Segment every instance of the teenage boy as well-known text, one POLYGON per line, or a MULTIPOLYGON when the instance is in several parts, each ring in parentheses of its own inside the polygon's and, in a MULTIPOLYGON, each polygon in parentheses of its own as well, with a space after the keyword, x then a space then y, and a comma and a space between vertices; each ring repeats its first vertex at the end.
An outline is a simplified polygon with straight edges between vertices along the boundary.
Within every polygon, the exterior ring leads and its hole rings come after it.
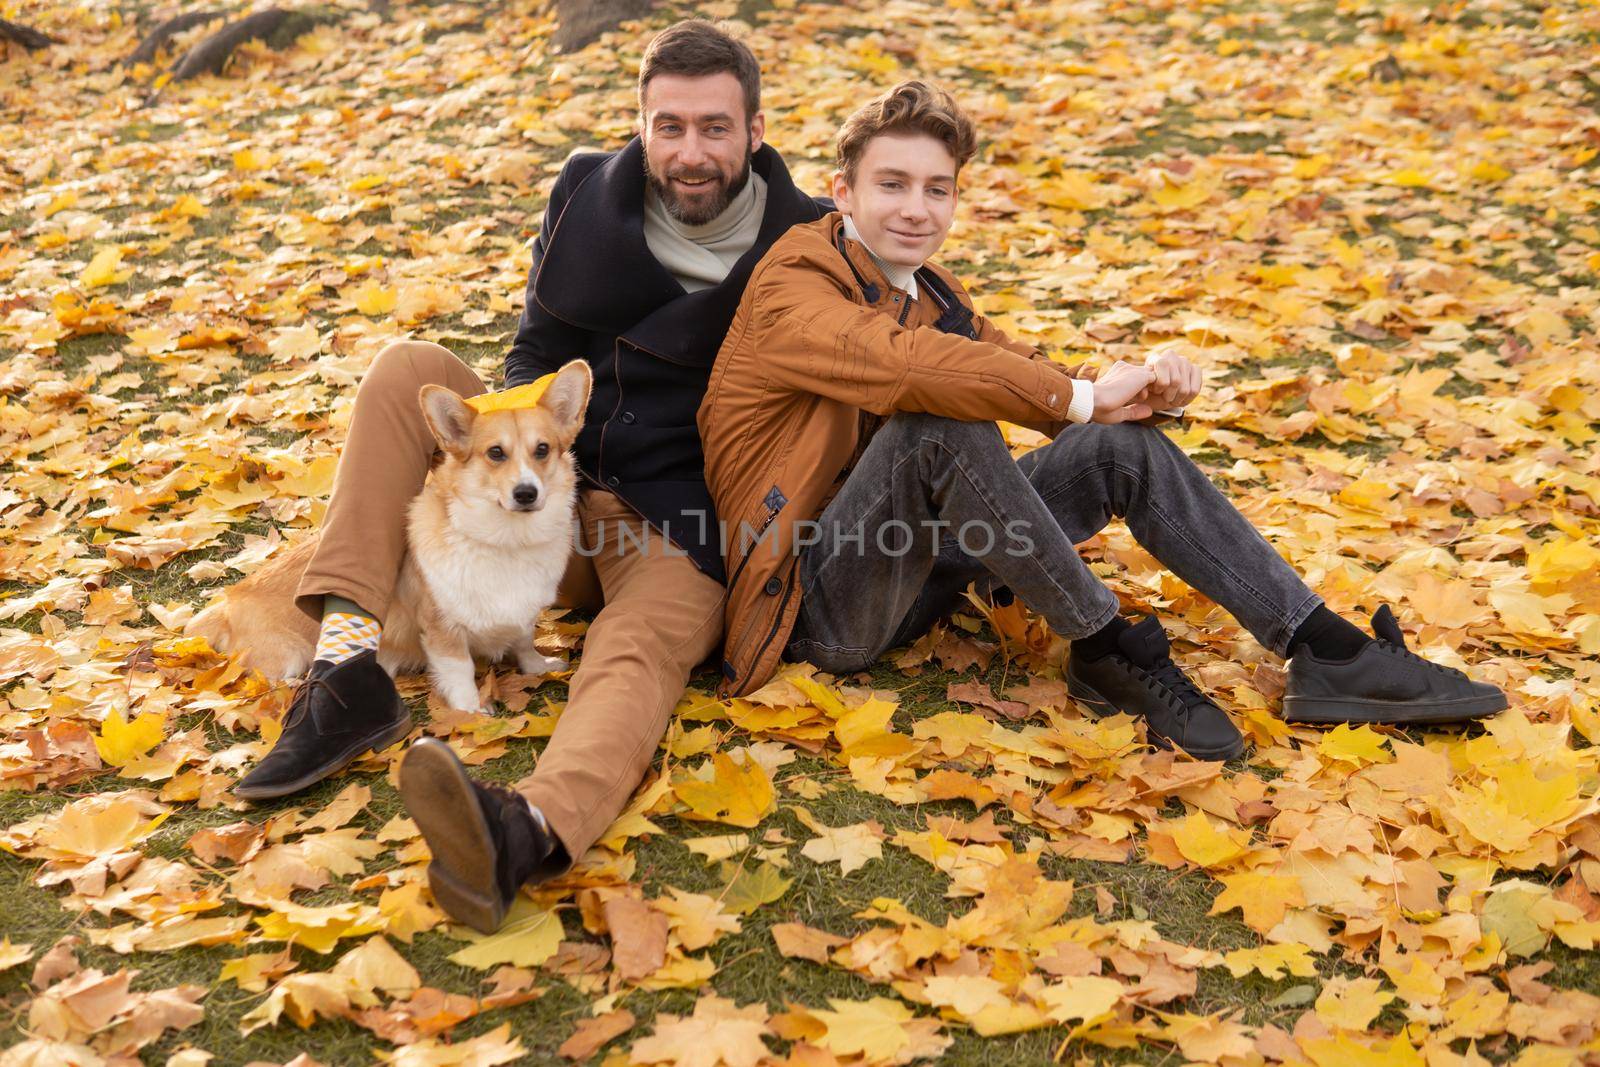
MULTIPOLYGON (((758 63, 747 47, 710 23, 690 19, 664 30, 647 47, 638 77, 640 134, 617 152, 576 154, 557 176, 534 248, 523 317, 505 361, 505 387, 522 386, 579 355, 592 363, 595 385, 575 451, 583 477, 577 508, 580 545, 568 562, 557 603, 598 611, 588 631, 563 715, 532 775, 511 789, 474 782, 444 743, 424 738, 408 750, 401 768, 401 796, 434 855, 428 872, 436 897, 451 917, 486 931, 497 926, 522 882, 558 874, 581 856, 615 818, 645 773, 693 668, 713 653, 721 637, 723 572, 703 476, 696 414, 711 364, 750 273, 768 247, 793 224, 817 220, 826 208, 795 188, 780 156, 765 143, 758 63)), ((360 386, 319 547, 299 589, 299 606, 323 620, 316 658, 273 749, 234 789, 249 800, 287 796, 325 778, 410 719, 374 654, 405 550, 405 508, 422 487, 436 447, 418 405, 419 386, 437 382, 467 397, 486 391, 476 374, 442 346, 413 340, 385 347, 360 386)))
POLYGON ((756 268, 723 343, 699 414, 709 487, 727 534, 729 582, 722 695, 743 695, 767 682, 783 655, 836 672, 854 671, 923 633, 976 578, 985 592, 1013 591, 1071 643, 1066 673, 1072 694, 1099 712, 1122 711, 1144 719, 1153 740, 1211 760, 1240 755, 1244 740, 1229 718, 1174 665, 1165 633, 1154 616, 1132 624, 1073 548, 1119 515, 1151 555, 1230 612, 1266 647, 1289 660, 1284 715, 1301 722, 1444 723, 1479 717, 1506 707, 1501 692, 1406 651, 1398 624, 1386 605, 1374 615, 1372 639, 1332 612, 1184 454, 1146 420, 1157 410, 1186 405, 1201 388, 1198 370, 1175 355, 1112 367, 1093 381, 1078 377, 978 316, 955 276, 927 262, 945 240, 958 204, 958 172, 976 151, 974 125, 946 93, 909 81, 855 112, 840 130, 833 193, 838 212, 788 231, 756 268), (994 420, 1026 425, 1054 439, 1014 462, 994 420))

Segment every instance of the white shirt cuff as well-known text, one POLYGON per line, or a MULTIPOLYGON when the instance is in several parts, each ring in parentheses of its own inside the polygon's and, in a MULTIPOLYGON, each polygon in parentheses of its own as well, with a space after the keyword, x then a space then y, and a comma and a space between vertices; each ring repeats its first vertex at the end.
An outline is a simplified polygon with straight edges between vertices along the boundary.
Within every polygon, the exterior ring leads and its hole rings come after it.
POLYGON ((1186 408, 1178 408, 1155 411, 1156 414, 1173 418, 1181 418, 1184 414, 1186 408))
POLYGON ((1094 393, 1093 382, 1087 379, 1073 379, 1073 396, 1068 406, 1067 417, 1070 422, 1082 424, 1091 421, 1094 411, 1094 393))

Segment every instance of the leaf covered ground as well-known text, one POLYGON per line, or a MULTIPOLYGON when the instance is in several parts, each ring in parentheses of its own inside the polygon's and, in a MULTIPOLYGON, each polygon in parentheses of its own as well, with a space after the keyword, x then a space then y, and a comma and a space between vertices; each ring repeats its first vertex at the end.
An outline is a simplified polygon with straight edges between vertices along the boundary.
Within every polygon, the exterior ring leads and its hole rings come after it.
MULTIPOLYGON (((199 605, 319 521, 361 372, 389 339, 441 341, 492 378, 515 326, 543 198, 567 153, 629 137, 637 58, 657 18, 569 56, 551 49, 552 18, 528 3, 334 4, 296 41, 244 45, 223 75, 157 86, 167 63, 119 65, 158 18, 153 6, 21 1, 0 10, 59 39, 0 59, 0 865, 0 1064, 496 1064, 520 1060, 697 1065, 1065 1061, 1562 1064, 1600 1055, 1600 759, 1600 451, 1600 8, 1585 3, 1171 2, 709 4, 699 10, 742 19, 765 69, 769 134, 805 188, 823 191, 836 123, 868 94, 913 74, 945 83, 977 114, 984 136, 946 257, 1001 323, 1076 362, 1176 348, 1205 368, 1208 386, 1175 436, 1336 609, 1354 619, 1393 603, 1418 648, 1505 687, 1513 708, 1467 734, 1287 728, 1278 717, 1283 665, 1113 528, 1084 549, 1131 610, 1157 611, 1195 678, 1234 712, 1255 747, 1238 765, 1197 764, 1151 750, 1133 721, 1094 718, 1064 695, 1058 640, 1026 610, 977 603, 862 676, 838 679, 795 666, 753 698, 720 703, 700 675, 632 806, 574 872, 526 896, 502 932, 486 939, 446 924, 425 890, 426 851, 393 790, 398 747, 275 808, 234 801, 229 784, 270 745, 287 694, 180 633, 199 605)), ((403 686, 426 733, 445 738, 485 777, 510 782, 529 772, 564 705, 565 686, 500 670, 486 679, 499 713, 464 717, 430 707, 420 679, 403 686)), ((581 654, 583 616, 546 619, 545 651, 581 654)))

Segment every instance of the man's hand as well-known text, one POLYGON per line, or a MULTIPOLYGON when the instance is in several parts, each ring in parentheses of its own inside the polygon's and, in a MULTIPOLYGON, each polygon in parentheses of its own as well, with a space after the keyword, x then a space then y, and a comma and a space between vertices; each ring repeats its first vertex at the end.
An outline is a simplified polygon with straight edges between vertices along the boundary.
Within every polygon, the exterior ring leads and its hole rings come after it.
POLYGON ((1094 410, 1091 421, 1106 424, 1141 420, 1153 414, 1148 395, 1155 379, 1154 373, 1150 368, 1119 362, 1094 377, 1094 410))
POLYGON ((1166 411, 1185 408, 1198 395, 1203 383, 1201 372, 1191 361, 1173 352, 1162 352, 1149 356, 1144 366, 1152 372, 1153 379, 1145 399, 1153 410, 1166 411))

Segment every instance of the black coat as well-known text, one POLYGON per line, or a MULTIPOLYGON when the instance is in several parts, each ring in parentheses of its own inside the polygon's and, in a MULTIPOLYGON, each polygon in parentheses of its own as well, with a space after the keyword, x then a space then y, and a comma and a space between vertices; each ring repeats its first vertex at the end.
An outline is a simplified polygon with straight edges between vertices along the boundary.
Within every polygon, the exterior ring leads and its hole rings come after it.
POLYGON ((716 581, 726 580, 715 512, 705 481, 697 414, 715 358, 753 268, 772 244, 793 225, 818 219, 833 206, 798 192, 778 152, 765 144, 755 153, 751 168, 768 183, 765 214, 755 243, 718 286, 689 293, 651 254, 644 238, 643 217, 646 185, 642 142, 637 136, 616 153, 579 153, 568 160, 555 182, 533 253, 523 316, 505 363, 505 388, 525 384, 575 358, 586 358, 594 373, 594 387, 575 453, 584 478, 618 494, 716 581))

